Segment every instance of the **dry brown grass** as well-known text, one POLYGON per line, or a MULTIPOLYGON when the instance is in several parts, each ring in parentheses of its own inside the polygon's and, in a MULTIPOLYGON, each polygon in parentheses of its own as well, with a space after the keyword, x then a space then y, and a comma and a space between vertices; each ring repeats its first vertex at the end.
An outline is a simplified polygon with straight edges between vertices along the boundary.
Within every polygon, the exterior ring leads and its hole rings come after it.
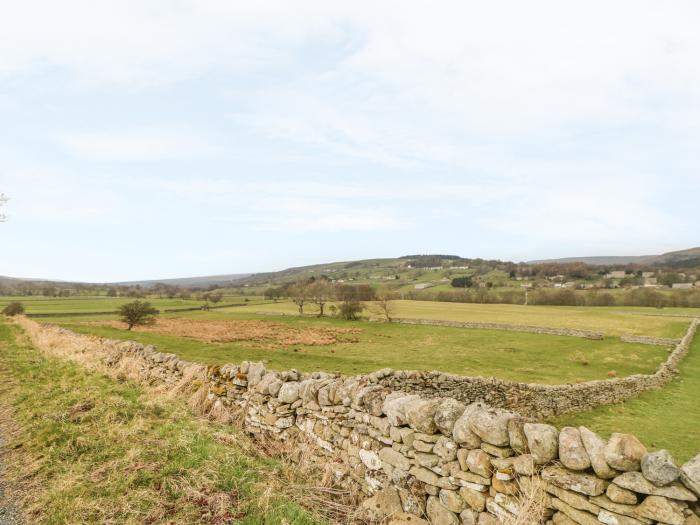
MULTIPOLYGON (((314 326, 299 328, 282 323, 263 320, 201 320, 182 318, 159 318, 152 324, 134 327, 133 331, 138 331, 165 335, 191 338, 210 343, 248 342, 252 347, 270 349, 282 346, 304 345, 309 346, 335 344, 341 342, 357 342, 357 338, 347 337, 351 334, 357 334, 362 331, 357 328, 345 328, 314 326)), ((110 320, 103 320, 81 323, 123 329, 127 326, 122 322, 110 320)))

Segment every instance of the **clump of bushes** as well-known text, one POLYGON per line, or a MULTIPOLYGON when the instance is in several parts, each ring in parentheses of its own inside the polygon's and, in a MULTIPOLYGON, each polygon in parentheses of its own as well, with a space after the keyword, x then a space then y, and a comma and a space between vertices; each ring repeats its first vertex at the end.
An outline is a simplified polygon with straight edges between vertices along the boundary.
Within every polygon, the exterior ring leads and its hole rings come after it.
POLYGON ((338 315, 343 319, 351 321, 358 320, 361 314, 364 309, 363 303, 356 301, 345 301, 340 304, 338 311, 338 315))
POLYGON ((23 306, 20 302, 15 301, 10 303, 2 310, 2 314, 9 316, 13 316, 20 315, 24 314, 25 310, 23 306))

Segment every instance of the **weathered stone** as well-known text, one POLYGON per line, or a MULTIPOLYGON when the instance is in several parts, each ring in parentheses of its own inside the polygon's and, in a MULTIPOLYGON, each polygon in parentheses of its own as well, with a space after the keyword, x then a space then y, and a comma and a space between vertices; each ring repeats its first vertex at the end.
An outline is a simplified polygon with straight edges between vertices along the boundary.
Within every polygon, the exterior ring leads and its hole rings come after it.
POLYGON ((442 435, 435 444, 433 448, 433 452, 437 455, 444 461, 454 461, 457 457, 457 449, 458 447, 456 443, 450 439, 442 435))
POLYGON ((410 474, 414 476, 417 480, 422 482, 436 487, 440 485, 440 476, 428 469, 423 467, 417 466, 413 466, 409 471, 410 474))
POLYGON ((398 489, 404 511, 410 514, 413 514, 417 516, 423 516, 425 512, 425 497, 421 494, 417 494, 406 488, 402 487, 398 489))
POLYGON ((645 478, 658 486, 665 486, 677 480, 680 475, 680 471, 675 464, 672 455, 666 450, 660 450, 652 453, 648 453, 641 459, 641 469, 645 478))
POLYGON ((681 467, 680 477, 683 484, 697 495, 700 496, 700 454, 698 454, 681 467))
POLYGON ((431 443, 427 443, 421 440, 415 439, 414 438, 412 445, 414 449, 420 452, 424 452, 429 453, 433 451, 434 445, 431 443))
POLYGON ((459 516, 461 525, 477 525, 479 512, 470 509, 466 509, 461 512, 459 516))
POLYGON ((559 458, 564 466, 572 470, 585 470, 591 467, 591 462, 583 444, 579 430, 573 427, 563 427, 559 434, 559 458))
POLYGON ((634 505, 622 504, 614 502, 605 495, 598 496, 590 497, 590 501, 605 510, 621 515, 637 518, 635 512, 636 506, 634 505))
POLYGON ((554 525, 577 525, 577 523, 563 513, 561 512, 557 512, 552 516, 552 521, 554 525))
POLYGON ((435 413, 434 419, 438 430, 443 434, 451 437, 455 423, 459 417, 463 414, 466 408, 466 404, 451 398, 446 398, 441 401, 435 413))
POLYGON ((513 414, 500 409, 483 407, 472 411, 469 420, 469 428, 485 442, 493 445, 502 447, 509 446, 508 422, 513 416, 513 414))
POLYGON ((367 468, 371 470, 379 470, 382 466, 382 462, 376 452, 368 450, 360 449, 359 454, 360 459, 367 468))
POLYGON ((481 512, 478 517, 477 525, 501 525, 501 522, 493 515, 487 512, 481 512))
POLYGON ((464 448, 459 448, 457 451, 457 459, 462 470, 468 470, 467 458, 468 456, 469 450, 464 448))
POLYGON ((592 475, 588 474, 570 471, 562 467, 554 466, 550 466, 543 470, 541 475, 544 480, 562 488, 590 496, 594 496, 602 494, 605 490, 607 483, 604 481, 592 475))
POLYGON ((514 454, 514 450, 509 447, 502 447, 496 446, 482 441, 480 448, 489 454, 498 458, 506 458, 511 456, 514 454))
POLYGON ((636 493, 618 486, 612 482, 606 489, 606 494, 610 500, 616 503, 623 504, 633 505, 637 504, 638 500, 636 493))
POLYGON ((457 484, 461 484, 460 481, 464 481, 472 484, 489 485, 492 478, 482 476, 478 474, 470 472, 466 472, 459 470, 452 472, 452 476, 457 484))
POLYGON ((383 462, 406 471, 410 470, 411 464, 409 459, 399 452, 396 451, 389 447, 385 447, 380 450, 378 454, 379 459, 383 462))
POLYGON ((641 472, 626 472, 613 479, 613 483, 623 488, 642 494, 662 496, 673 499, 684 501, 697 501, 697 497, 690 491, 677 482, 663 487, 658 487, 654 485, 645 478, 641 472))
POLYGON ((545 487, 546 491, 556 497, 573 507, 580 510, 584 510, 591 513, 596 514, 599 512, 600 508, 596 505, 590 502, 587 497, 579 493, 566 490, 551 483, 547 483, 545 487))
POLYGON ((602 523, 609 525, 646 525, 646 523, 634 518, 628 516, 620 515, 610 511, 605 510, 601 510, 598 516, 598 520, 602 523))
POLYGON ((420 397, 416 395, 407 395, 400 392, 396 392, 386 396, 383 403, 383 411, 393 426, 402 426, 407 424, 406 413, 406 408, 408 404, 420 399, 420 397))
POLYGON ((297 382, 287 382, 282 385, 279 390, 277 398, 283 403, 291 404, 292 403, 299 399, 300 388, 300 384, 297 382))
POLYGON ((473 449, 475 450, 470 450, 467 456, 467 465, 469 470, 474 473, 484 477, 490 477, 492 472, 492 467, 489 455, 481 449, 473 449))
POLYGON ((630 434, 613 433, 604 450, 605 461, 613 468, 624 472, 640 470, 641 460, 647 451, 643 444, 634 436, 630 434))
POLYGON ((469 507, 475 511, 481 512, 485 509, 486 501, 486 496, 483 492, 477 491, 467 487, 463 487, 459 489, 459 494, 469 507))
POLYGON ((651 495, 647 497, 636 509, 636 514, 642 517, 657 521, 671 525, 682 525, 685 520, 683 514, 673 507, 665 497, 651 495))
POLYGON ((436 454, 422 453, 415 453, 415 459, 418 464, 425 467, 430 468, 436 466, 439 462, 439 458, 436 454))
POLYGON ((249 387, 255 387, 262 379, 266 372, 264 364, 260 362, 256 362, 254 363, 250 363, 248 370, 247 377, 249 387))
POLYGON ((519 454, 525 454, 529 452, 529 449, 527 443, 527 438, 524 432, 524 424, 534 422, 532 419, 516 415, 509 420, 507 426, 510 446, 519 454))
POLYGON ((546 424, 530 423, 524 424, 524 430, 527 440, 529 450, 536 464, 547 464, 557 458, 558 452, 558 432, 555 427, 546 424))
POLYGON ((557 510, 558 510, 580 525, 599 525, 598 518, 594 515, 582 510, 576 509, 556 497, 552 499, 552 507, 557 510))
POLYGON ((411 428, 419 432, 430 434, 434 434, 437 430, 437 426, 434 420, 435 414, 440 403, 438 399, 417 399, 408 403, 405 407, 406 420, 411 428))
POLYGON ((491 479, 491 485, 494 491, 502 493, 508 495, 514 495, 519 494, 520 490, 518 484, 514 481, 501 480, 494 476, 491 479))
POLYGON ((439 494, 439 499, 442 504, 449 510, 456 513, 460 513, 464 509, 466 505, 464 501, 456 491, 450 490, 442 489, 439 494))
POLYGON ((433 525, 460 525, 460 521, 457 515, 444 506, 437 497, 431 496, 427 500, 426 512, 429 522, 433 525))
POLYGON ((513 468, 516 473, 520 475, 529 476, 533 475, 535 471, 535 466, 534 459, 531 454, 524 454, 516 457, 513 463, 513 468))
POLYGON ((372 521, 379 521, 403 513, 402 504, 397 489, 392 487, 388 487, 381 490, 373 496, 362 502, 360 506, 362 518, 372 521))
POLYGON ((454 423, 452 437, 455 442, 461 444, 466 448, 474 449, 479 447, 481 443, 481 438, 470 429, 469 420, 472 410, 470 405, 460 417, 454 423))
POLYGON ((610 467, 605 460, 604 450, 607 442, 597 434, 593 432, 585 427, 581 426, 579 430, 582 441, 590 460, 594 471, 598 477, 605 479, 611 479, 620 474, 610 467))
POLYGON ((430 525, 428 521, 418 517, 415 514, 403 512, 391 517, 391 518, 387 523, 387 525, 430 525))

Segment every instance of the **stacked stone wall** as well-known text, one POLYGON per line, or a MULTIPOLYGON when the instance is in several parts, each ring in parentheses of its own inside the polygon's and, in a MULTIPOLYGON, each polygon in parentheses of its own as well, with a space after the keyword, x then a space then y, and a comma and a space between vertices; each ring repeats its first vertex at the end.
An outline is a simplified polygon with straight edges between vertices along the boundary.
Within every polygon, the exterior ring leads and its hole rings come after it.
MULTIPOLYGON (((325 373, 301 373, 294 370, 280 372, 267 370, 264 364, 247 362, 210 367, 186 361, 139 343, 84 336, 56 327, 23 319, 19 321, 38 348, 112 369, 126 366, 145 383, 176 389, 186 378, 200 386, 195 396, 205 400, 209 413, 222 415, 234 407, 244 410, 243 428, 248 432, 284 440, 304 435, 316 445, 314 455, 335 459, 328 463, 338 481, 368 494, 361 508, 365 518, 400 525, 485 525, 525 523, 639 525, 658 523, 677 525, 700 525, 700 454, 679 468, 666 451, 649 452, 635 436, 615 433, 607 440, 584 427, 559 429, 499 407, 447 397, 427 397, 388 386, 403 373, 387 369, 356 377, 343 377, 325 373)), ((685 353, 697 325, 695 321, 684 339, 657 373, 672 373, 685 353)))

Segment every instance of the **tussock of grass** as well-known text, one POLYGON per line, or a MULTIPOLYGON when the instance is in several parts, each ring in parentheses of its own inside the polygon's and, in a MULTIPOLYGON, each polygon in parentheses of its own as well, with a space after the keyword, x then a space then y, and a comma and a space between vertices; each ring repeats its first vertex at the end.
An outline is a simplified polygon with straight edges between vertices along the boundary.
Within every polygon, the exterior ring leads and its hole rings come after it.
POLYGON ((18 429, 3 454, 11 485, 32 523, 280 523, 299 524, 328 522, 321 512, 332 513, 336 510, 309 510, 293 499, 294 490, 281 490, 276 479, 299 482, 284 462, 247 437, 228 427, 193 416, 183 401, 147 392, 131 384, 118 381, 65 360, 43 355, 24 342, 15 342, 20 329, 0 322, 0 402, 12 415, 18 429))

